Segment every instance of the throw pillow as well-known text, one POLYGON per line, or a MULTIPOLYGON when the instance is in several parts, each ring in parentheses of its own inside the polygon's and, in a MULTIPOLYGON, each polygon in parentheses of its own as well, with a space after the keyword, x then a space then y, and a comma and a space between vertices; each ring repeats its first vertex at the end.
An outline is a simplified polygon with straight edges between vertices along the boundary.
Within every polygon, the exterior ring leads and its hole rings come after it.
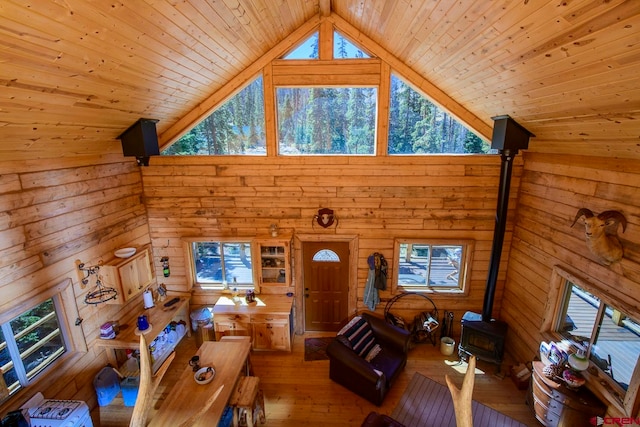
POLYGON ((366 355, 364 358, 367 362, 371 362, 379 353, 382 349, 380 345, 379 344, 375 344, 366 355))
POLYGON ((366 321, 361 316, 356 316, 340 331, 338 335, 344 335, 349 341, 354 351, 361 357, 366 357, 367 355, 376 344, 372 329, 366 321))

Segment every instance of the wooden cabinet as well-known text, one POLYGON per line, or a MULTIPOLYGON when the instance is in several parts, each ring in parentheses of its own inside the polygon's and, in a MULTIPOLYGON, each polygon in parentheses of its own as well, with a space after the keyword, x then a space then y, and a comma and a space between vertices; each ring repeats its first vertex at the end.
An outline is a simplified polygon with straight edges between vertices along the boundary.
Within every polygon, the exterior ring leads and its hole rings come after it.
POLYGON ((291 351, 292 327, 292 315, 293 299, 282 295, 258 295, 254 303, 247 303, 245 297, 220 297, 213 309, 213 318, 216 331, 216 340, 220 340, 224 335, 247 335, 251 337, 253 350, 274 350, 291 351))
POLYGON ((555 381, 544 376, 543 371, 545 364, 536 360, 533 365, 528 402, 533 411, 536 418, 545 426, 588 426, 590 418, 597 416, 604 416, 606 408, 600 400, 584 386, 575 390, 567 387, 563 383, 555 381))
POLYGON ((263 287, 286 287, 291 286, 291 238, 274 238, 270 239, 255 239, 256 254, 254 259, 258 259, 257 270, 257 277, 256 281, 260 289, 263 287))
POLYGON ((223 336, 251 336, 250 316, 246 314, 230 313, 219 313, 214 315, 214 322, 216 338, 216 341, 220 341, 223 336))
POLYGON ((145 246, 139 250, 132 256, 128 258, 115 258, 109 261, 100 267, 100 274, 103 286, 115 288, 119 295, 115 299, 107 302, 113 304, 123 304, 144 291, 146 287, 152 283, 154 277, 149 246, 145 246))
POLYGON ((290 351, 290 320, 288 315, 274 314, 258 314, 251 316, 252 335, 253 347, 254 350, 277 350, 290 351))

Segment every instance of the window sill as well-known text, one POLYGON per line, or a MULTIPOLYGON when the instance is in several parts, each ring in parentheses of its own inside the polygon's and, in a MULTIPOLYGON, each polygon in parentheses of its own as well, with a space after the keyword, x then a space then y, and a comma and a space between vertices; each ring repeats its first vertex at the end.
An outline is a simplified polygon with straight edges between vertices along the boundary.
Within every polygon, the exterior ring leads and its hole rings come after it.
POLYGON ((399 292, 408 292, 428 294, 453 295, 466 295, 465 290, 461 289, 454 289, 432 288, 415 288, 406 286, 398 285, 397 288, 399 292))
POLYGON ((32 380, 28 386, 22 388, 7 399, 4 403, 0 405, 0 413, 4 413, 12 410, 17 409, 17 402, 23 402, 31 398, 38 390, 42 390, 52 386, 75 366, 79 360, 87 354, 86 352, 74 351, 70 351, 62 356, 57 360, 37 375, 36 379, 32 380))
POLYGON ((610 412, 612 407, 620 414, 624 416, 633 416, 628 414, 624 407, 623 396, 620 395, 606 379, 602 378, 598 375, 597 369, 590 365, 588 371, 582 373, 586 380, 586 385, 590 391, 591 391, 600 399, 609 406, 608 412, 610 412))
POLYGON ((226 288, 222 286, 210 285, 194 284, 193 289, 205 292, 214 292, 229 293, 233 293, 235 288, 238 292, 242 292, 248 290, 255 290, 256 287, 253 285, 238 285, 231 287, 226 288))

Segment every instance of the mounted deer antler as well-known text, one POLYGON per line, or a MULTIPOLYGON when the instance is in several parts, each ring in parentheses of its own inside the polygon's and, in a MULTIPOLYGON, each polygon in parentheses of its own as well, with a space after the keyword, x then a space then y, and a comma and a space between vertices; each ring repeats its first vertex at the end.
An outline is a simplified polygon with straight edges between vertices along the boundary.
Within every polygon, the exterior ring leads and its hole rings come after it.
POLYGON ((578 210, 571 227, 573 227, 579 218, 584 217, 585 231, 585 236, 588 249, 595 255, 602 264, 609 265, 622 259, 623 255, 623 248, 617 236, 618 223, 622 225, 622 231, 625 232, 627 223, 626 219, 620 212, 612 210, 604 211, 595 217, 592 211, 586 208, 582 208, 578 210))
POLYGON ((475 379, 476 356, 471 355, 469 358, 467 370, 464 377, 462 385, 459 390, 448 375, 445 376, 445 380, 452 397, 457 427, 473 427, 472 408, 472 397, 475 379))

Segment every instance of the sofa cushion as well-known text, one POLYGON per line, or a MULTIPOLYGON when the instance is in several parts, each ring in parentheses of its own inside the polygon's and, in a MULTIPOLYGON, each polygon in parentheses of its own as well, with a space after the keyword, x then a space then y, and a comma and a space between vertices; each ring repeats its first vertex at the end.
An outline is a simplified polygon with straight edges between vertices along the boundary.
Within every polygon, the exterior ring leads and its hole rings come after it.
POLYGON ((367 354, 376 346, 375 337, 371 328, 367 321, 359 316, 355 316, 338 334, 346 337, 350 343, 353 350, 361 357, 366 358, 367 354))
POLYGON ((399 353, 387 348, 382 348, 381 350, 370 362, 372 367, 377 370, 382 371, 387 379, 388 384, 392 384, 397 376, 402 370, 407 360, 399 353))

